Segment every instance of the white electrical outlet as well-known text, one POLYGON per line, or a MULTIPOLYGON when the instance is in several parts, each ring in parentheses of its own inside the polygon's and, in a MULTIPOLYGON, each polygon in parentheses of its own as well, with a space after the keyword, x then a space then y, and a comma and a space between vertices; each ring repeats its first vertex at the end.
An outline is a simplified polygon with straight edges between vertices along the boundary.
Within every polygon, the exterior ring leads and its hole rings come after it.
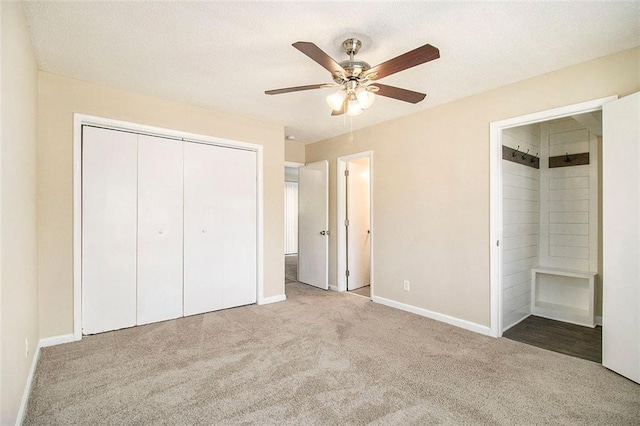
POLYGON ((405 291, 410 291, 410 282, 408 280, 404 280, 404 285, 403 283, 404 287, 403 286, 404 290, 405 291))
POLYGON ((29 345, 28 338, 25 338, 25 358, 28 358, 29 354, 29 345))

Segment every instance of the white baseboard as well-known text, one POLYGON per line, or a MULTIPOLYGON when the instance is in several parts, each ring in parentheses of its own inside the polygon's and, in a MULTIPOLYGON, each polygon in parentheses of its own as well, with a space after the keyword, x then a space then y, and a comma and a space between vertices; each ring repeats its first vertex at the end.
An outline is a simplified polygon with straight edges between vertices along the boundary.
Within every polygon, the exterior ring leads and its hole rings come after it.
POLYGON ((40 339, 39 344, 40 348, 58 345, 60 344, 69 343, 77 340, 75 338, 73 333, 69 334, 56 336, 40 339))
POLYGON ((35 348, 35 351, 29 373, 25 385, 21 402, 17 415, 16 420, 16 426, 19 426, 23 423, 26 412, 28 401, 30 394, 35 373, 38 361, 40 357, 40 344, 35 348))
POLYGON ((602 316, 595 316, 595 321, 596 325, 600 326, 604 325, 602 323, 602 316))
POLYGON ((260 305, 264 305, 278 302, 285 301, 286 297, 285 293, 280 295, 264 298, 259 299, 257 304, 260 305))
POLYGON ((41 348, 72 342, 78 340, 74 336, 74 334, 65 334, 67 335, 52 336, 52 337, 40 339, 37 344, 27 380, 24 390, 20 406, 16 420, 16 426, 19 426, 23 423, 30 394, 37 365, 41 352, 41 348))
POLYGON ((377 296, 373 296, 372 299, 374 302, 405 311, 429 318, 465 329, 474 332, 488 336, 492 336, 490 327, 485 326, 475 323, 425 309, 377 296))
POLYGON ((329 284, 328 286, 329 290, 338 292, 342 292, 341 291, 338 286, 329 284))

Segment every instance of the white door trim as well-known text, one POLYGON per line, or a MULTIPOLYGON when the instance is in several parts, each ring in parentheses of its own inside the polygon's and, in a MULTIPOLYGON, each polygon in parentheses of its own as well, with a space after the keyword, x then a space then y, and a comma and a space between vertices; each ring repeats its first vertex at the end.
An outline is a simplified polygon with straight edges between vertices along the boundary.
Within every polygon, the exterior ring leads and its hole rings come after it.
POLYGON ((82 234, 82 204, 81 200, 82 154, 82 125, 91 125, 111 129, 177 139, 188 142, 203 143, 232 148, 255 151, 257 155, 257 287, 257 304, 264 304, 264 287, 263 264, 264 256, 263 171, 263 146, 256 144, 185 132, 158 127, 76 113, 74 117, 73 140, 73 263, 73 332, 74 340, 80 340, 82 336, 81 300, 82 282, 82 254, 81 250, 82 234))
POLYGON ((345 192, 345 175, 346 165, 348 161, 364 158, 369 158, 370 184, 369 188, 370 194, 370 257, 371 261, 370 266, 370 294, 372 299, 374 295, 374 240, 375 238, 373 208, 374 200, 373 195, 374 179, 373 175, 374 165, 373 151, 367 151, 359 153, 343 156, 337 158, 337 201, 336 205, 337 211, 337 220, 336 224, 337 230, 337 291, 347 291, 345 278, 346 274, 346 233, 344 228, 346 203, 345 192))
POLYGON ((502 156, 502 130, 509 128, 519 126, 600 110, 603 104, 616 100, 618 96, 607 97, 516 117, 490 123, 490 259, 491 266, 490 275, 491 312, 491 336, 496 337, 502 336, 502 294, 500 248, 496 243, 502 240, 502 168, 501 164, 502 156))

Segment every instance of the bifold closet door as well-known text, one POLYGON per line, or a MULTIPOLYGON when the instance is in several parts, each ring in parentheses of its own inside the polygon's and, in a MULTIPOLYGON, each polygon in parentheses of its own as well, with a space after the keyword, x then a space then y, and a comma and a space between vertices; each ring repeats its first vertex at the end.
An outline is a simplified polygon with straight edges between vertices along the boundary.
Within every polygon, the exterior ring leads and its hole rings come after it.
POLYGON ((133 134, 91 127, 83 126, 82 141, 82 328, 85 335, 134 326, 136 322, 136 230, 137 198, 137 136, 133 134))
POLYGON ((181 317, 183 312, 183 142, 169 139, 138 135, 138 240, 137 307, 137 324, 143 324, 181 317))
POLYGON ((194 143, 185 143, 184 154, 184 314, 189 315, 256 302, 256 222, 257 218, 256 207, 257 185, 256 152, 194 143))

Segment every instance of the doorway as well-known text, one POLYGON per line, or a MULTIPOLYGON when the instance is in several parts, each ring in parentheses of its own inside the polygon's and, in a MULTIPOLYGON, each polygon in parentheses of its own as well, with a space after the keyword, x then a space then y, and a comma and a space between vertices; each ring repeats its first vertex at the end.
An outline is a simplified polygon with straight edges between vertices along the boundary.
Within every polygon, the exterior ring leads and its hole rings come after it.
MULTIPOLYGON (((640 142, 640 92, 620 98, 613 96, 496 122, 490 124, 490 196, 491 318, 491 334, 496 337, 501 337, 504 329, 505 286, 503 258, 506 247, 504 228, 502 165, 505 153, 503 146, 504 131, 515 127, 580 115, 593 116, 593 112, 602 111, 602 166, 600 186, 602 194, 598 208, 602 226, 597 239, 601 241, 601 270, 588 272, 545 267, 531 269, 530 309, 554 310, 556 303, 545 303, 548 294, 564 293, 576 287, 590 295, 593 291, 595 277, 603 272, 602 311, 602 365, 640 384, 640 346, 630 342, 638 342, 640 331, 638 316, 640 286, 637 269, 640 247, 640 230, 638 193, 640 178, 640 157, 638 149, 640 142), (562 291, 552 288, 543 289, 550 277, 561 284, 562 291)), ((592 318, 592 298, 577 309, 570 304, 567 297, 562 297, 560 303, 566 317, 592 318)), ((557 157, 562 162, 571 163, 581 156, 571 156, 566 153, 557 157)), ((524 162, 527 155, 516 153, 524 162)), ((540 250, 541 264, 544 257, 540 250)))
POLYGON ((338 290, 369 298, 373 296, 372 258, 373 248, 372 235, 372 187, 373 153, 371 151, 338 158, 337 163, 338 174, 337 179, 338 191, 337 210, 338 236, 337 240, 338 250, 338 290))
POLYGON ((299 177, 298 168, 303 164, 290 162, 285 162, 284 198, 285 223, 284 236, 285 248, 284 246, 285 266, 285 284, 296 282, 298 281, 298 175, 299 177))
POLYGON ((602 155, 602 105, 616 98, 607 98, 492 124, 492 234, 495 244, 492 254, 492 331, 496 337, 501 336, 601 363, 602 319, 602 209, 601 161, 602 155))

